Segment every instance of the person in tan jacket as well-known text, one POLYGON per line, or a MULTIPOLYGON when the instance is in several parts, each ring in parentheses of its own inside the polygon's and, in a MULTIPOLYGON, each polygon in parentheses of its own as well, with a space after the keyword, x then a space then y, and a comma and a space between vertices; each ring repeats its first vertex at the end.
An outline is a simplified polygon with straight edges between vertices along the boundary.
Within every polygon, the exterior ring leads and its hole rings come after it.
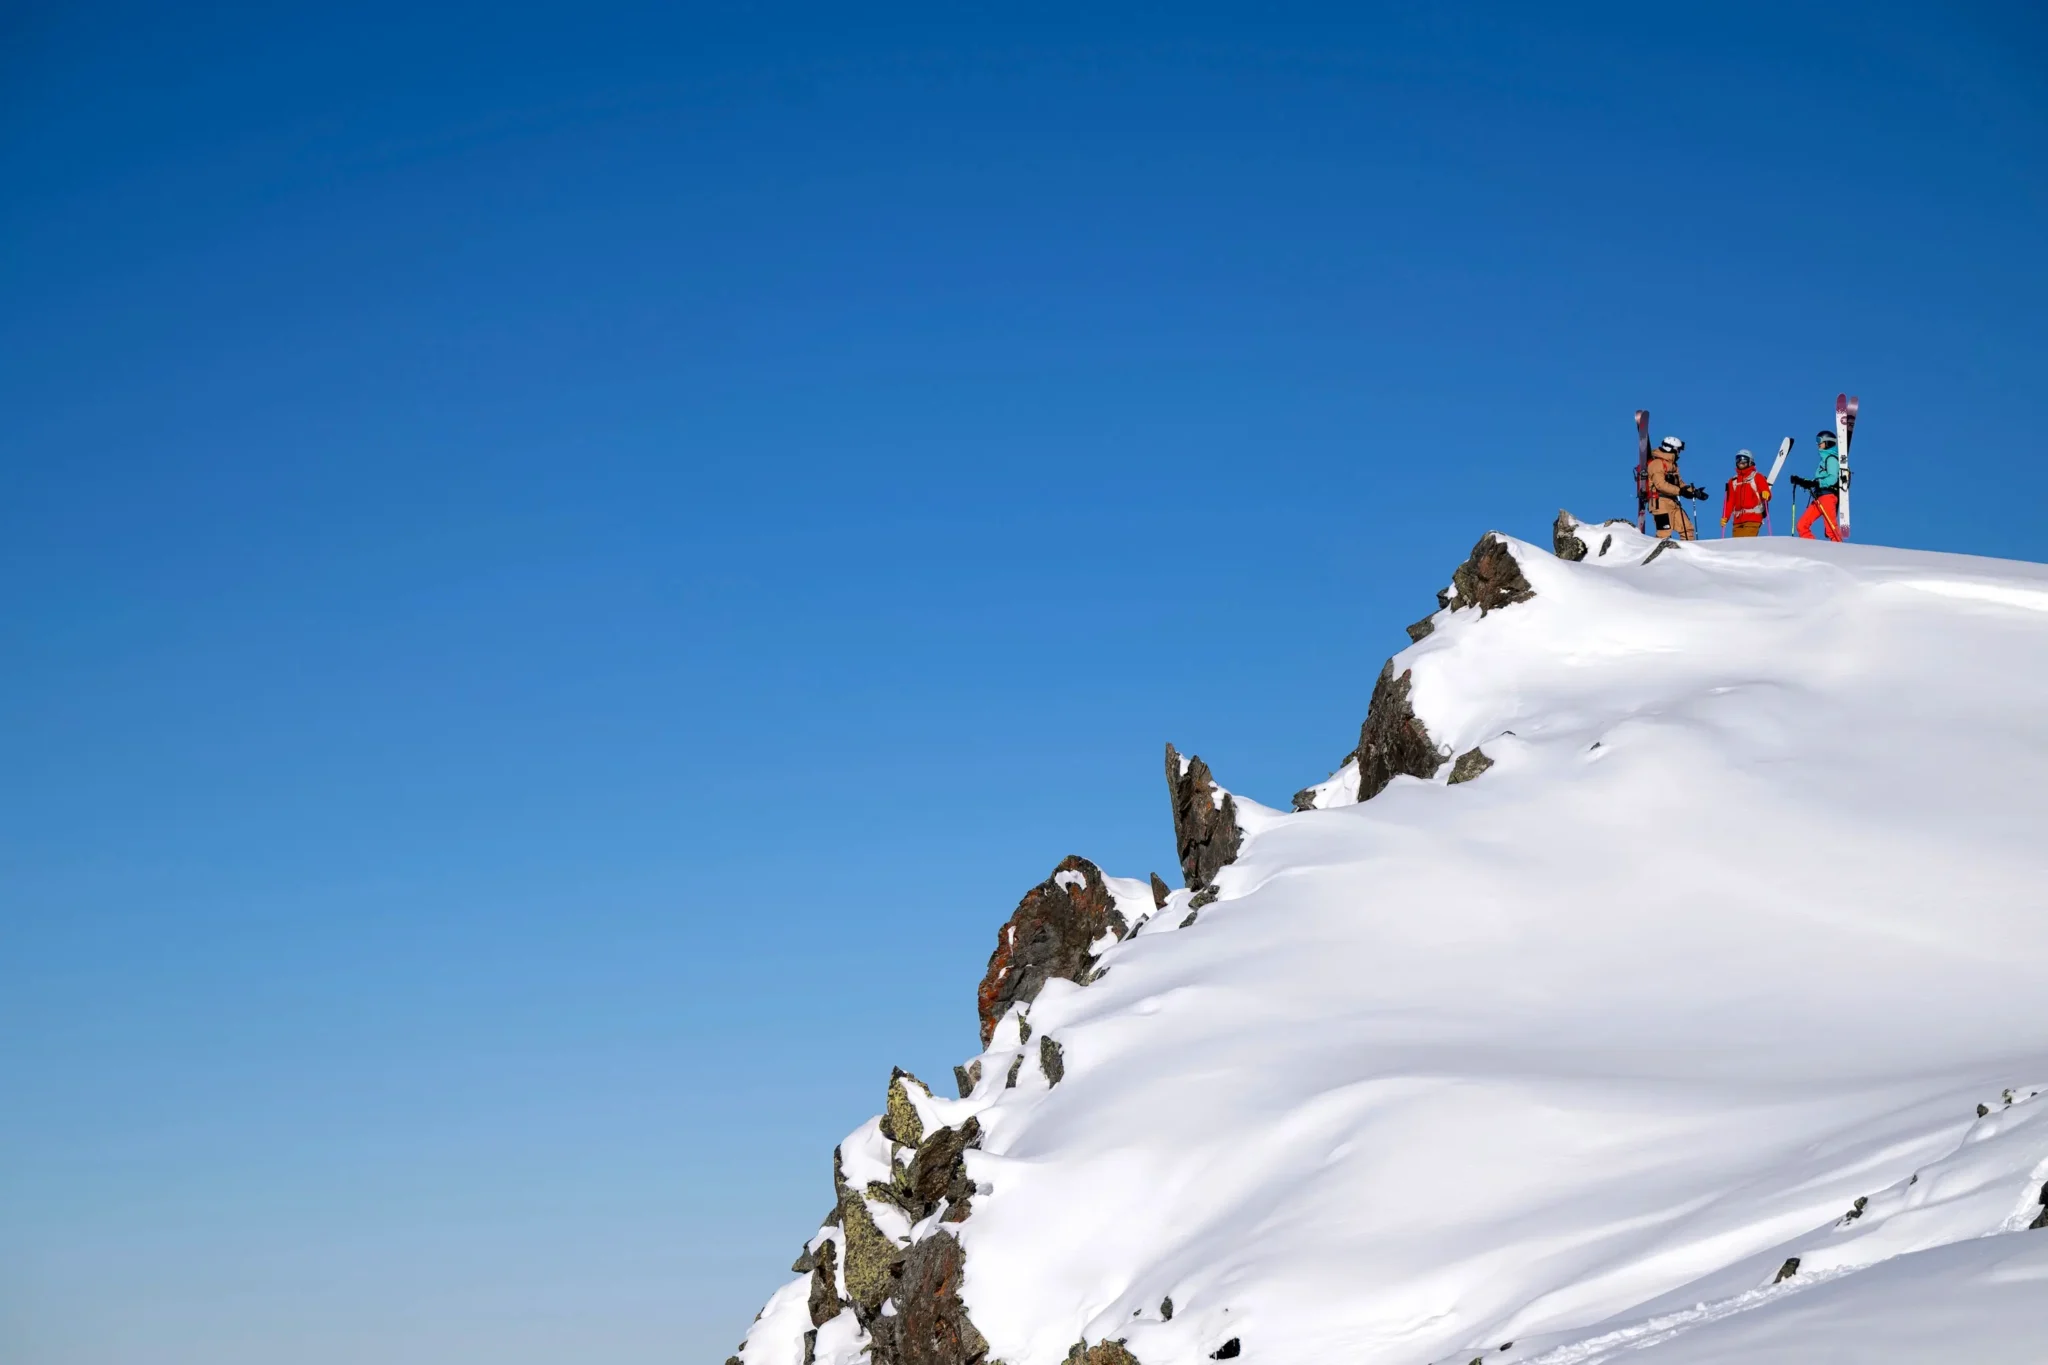
POLYGON ((1682 541, 1696 540, 1696 527, 1682 505, 1682 497, 1690 491, 1679 476, 1678 460, 1684 449, 1684 441, 1668 435, 1651 454, 1647 468, 1648 506, 1653 517, 1658 540, 1669 539, 1675 532, 1682 541))

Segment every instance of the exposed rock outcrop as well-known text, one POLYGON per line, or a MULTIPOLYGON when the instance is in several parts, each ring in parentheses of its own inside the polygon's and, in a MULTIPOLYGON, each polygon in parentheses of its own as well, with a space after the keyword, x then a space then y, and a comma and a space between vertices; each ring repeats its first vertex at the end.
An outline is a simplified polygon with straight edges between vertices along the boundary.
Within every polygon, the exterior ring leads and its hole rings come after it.
POLYGON ((1533 599, 1535 592, 1505 539, 1493 532, 1489 532, 1475 544, 1470 556, 1453 571, 1451 588, 1444 604, 1454 611, 1477 606, 1482 616, 1504 606, 1533 599))
POLYGON ((1048 1086, 1056 1086, 1064 1078, 1064 1061, 1062 1048, 1049 1034, 1040 1039, 1040 1067, 1048 1082, 1048 1086))
POLYGON ((930 1089, 912 1074, 896 1067, 892 1072, 880 1127, 884 1137, 907 1147, 917 1147, 923 1140, 923 1122, 909 1096, 908 1086, 916 1086, 925 1097, 930 1098, 930 1089))
POLYGON ((1427 779, 1433 778, 1449 755, 1437 747, 1422 721, 1413 712, 1410 701, 1411 673, 1406 671, 1396 677, 1389 659, 1375 685, 1356 755, 1359 765, 1359 801, 1366 801, 1379 794, 1398 775, 1405 774, 1427 779))
POLYGON ((908 1212, 915 1222, 927 1217, 946 1199, 960 1205, 971 1197, 975 1189, 965 1173, 964 1153, 979 1142, 981 1129, 977 1119, 970 1118, 958 1128, 940 1127, 919 1149, 908 1168, 906 1186, 912 1202, 908 1212))
POLYGON ((1099 1343, 1091 1347, 1084 1341, 1078 1342, 1070 1349, 1065 1365, 1141 1365, 1121 1340, 1111 1340, 1099 1343))
POLYGON ((845 1307, 838 1295, 837 1246, 835 1241, 827 1238, 810 1257, 812 1280, 809 1293, 808 1308, 813 1328, 821 1327, 841 1312, 845 1307))
POLYGON ((1074 855, 1062 860, 1051 877, 1028 892, 1002 928, 977 995, 982 1044, 986 1046, 1003 1014, 1012 1004, 1030 1002, 1050 978, 1082 981, 1095 962, 1088 948, 1108 932, 1121 940, 1129 931, 1129 922, 1119 910, 1096 864, 1074 855))
POLYGON ((939 1231, 911 1245, 903 1260, 900 1286, 895 1297, 897 1311, 872 1323, 871 1356, 876 1365, 971 1365, 985 1359, 989 1345, 970 1320, 959 1295, 965 1261, 964 1251, 956 1237, 939 1231))
POLYGON ((1163 909, 1170 894, 1170 889, 1165 882, 1157 873, 1153 871, 1148 879, 1154 902, 1155 909, 1163 909))
POLYGON ((893 1284, 893 1273, 899 1257, 899 1249, 877 1226, 861 1192, 848 1191, 839 1204, 839 1223, 846 1237, 844 1279, 856 1313, 865 1324, 878 1313, 893 1284))
POLYGON ((1582 561, 1588 556, 1589 547, 1577 534, 1580 523, 1566 510, 1560 509, 1553 526, 1553 549, 1557 557, 1572 562, 1582 561))
POLYGON ((1183 759, 1169 742, 1165 752, 1165 770, 1168 783, 1177 850, 1187 888, 1199 889, 1210 884, 1219 870, 1236 859, 1242 838, 1233 797, 1218 786, 1205 762, 1196 755, 1183 759))
POLYGON ((1458 757, 1453 764, 1447 784, 1455 785, 1470 781, 1494 766, 1494 761, 1476 746, 1458 757))

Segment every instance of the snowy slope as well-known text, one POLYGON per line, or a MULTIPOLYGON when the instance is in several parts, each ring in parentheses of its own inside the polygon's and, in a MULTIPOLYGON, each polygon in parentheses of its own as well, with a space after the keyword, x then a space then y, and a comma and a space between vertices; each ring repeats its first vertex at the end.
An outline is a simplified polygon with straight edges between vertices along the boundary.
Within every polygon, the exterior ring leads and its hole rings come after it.
MULTIPOLYGON (((1481 746, 1495 766, 1462 785, 1405 777, 1362 804, 1339 775, 1309 811, 1282 814, 1236 796, 1244 847, 1190 925, 1186 890, 1102 957, 1091 985, 1058 980, 998 1026, 966 1100, 912 1098, 926 1128, 978 1120, 972 1215, 946 1226, 966 1250, 959 1295, 993 1362, 1054 1365, 1078 1342, 1122 1341, 1142 1365, 1196 1365, 1233 1339, 1256 1362, 1587 1362, 2048 1360, 2048 1231, 2033 1233, 2048 1165, 2048 841, 2040 787, 2048 765, 2048 567, 1782 539, 1702 543, 1658 555, 1629 527, 1584 530, 1596 553, 1576 564, 1510 541, 1535 598, 1488 612, 1446 610, 1393 667, 1412 671, 1413 710, 1450 753, 1481 746), (1057 1086, 1041 1070, 1048 1036, 1064 1064, 1057 1086)), ((764 1308, 741 1353, 745 1365, 802 1365, 807 1278, 764 1308)), ((849 1186, 889 1176, 893 1147, 872 1121, 841 1148, 849 1186)), ((817 1330, 812 1355, 834 1365, 860 1357, 868 1339, 849 1310, 817 1330)), ((933 1232, 885 1209, 876 1221, 897 1243, 933 1232)), ((1118 900, 1151 909, 1141 884, 1118 883, 1118 900)))

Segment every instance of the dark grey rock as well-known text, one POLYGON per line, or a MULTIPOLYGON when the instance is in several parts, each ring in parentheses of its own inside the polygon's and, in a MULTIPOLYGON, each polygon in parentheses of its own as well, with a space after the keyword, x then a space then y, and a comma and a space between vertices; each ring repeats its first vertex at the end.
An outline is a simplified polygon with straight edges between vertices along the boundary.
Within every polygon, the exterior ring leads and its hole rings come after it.
POLYGON ((1015 1087, 1020 1073, 1024 1058, 1021 1053, 1013 1059, 1013 1061, 1007 1074, 1005 1084, 1006 1089, 1015 1087))
POLYGON ((1039 1058, 1041 1070, 1046 1077, 1050 1086, 1056 1086, 1064 1077, 1063 1049, 1049 1034, 1040 1038, 1039 1058))
POLYGON ((1150 877, 1150 887, 1155 904, 1155 909, 1163 909, 1170 894, 1170 889, 1167 884, 1156 872, 1151 872, 1150 877))
POLYGON ((977 1119, 970 1117, 958 1128, 942 1128, 933 1133, 919 1149, 908 1167, 905 1183, 912 1200, 910 1211, 914 1222, 926 1217, 945 1199, 964 1186, 971 1191, 971 1183, 966 1180, 963 1153, 978 1141, 981 1129, 977 1119))
POLYGON ((1651 563, 1668 550, 1673 550, 1681 547, 1683 543, 1675 537, 1660 540, 1642 562, 1645 566, 1651 563))
POLYGON ((1603 538, 1600 549, 1598 553, 1600 557, 1604 557, 1611 547, 1613 542, 1613 535, 1610 533, 1603 538))
POLYGON ((1482 749, 1475 747, 1457 758, 1453 764, 1448 780, 1449 785, 1456 785, 1473 780, 1494 765, 1494 760, 1484 754, 1482 749))
POLYGON ((1419 642, 1434 632, 1433 616, 1424 618, 1407 626, 1405 630, 1412 642, 1419 642))
POLYGON ((967 1098, 981 1078, 982 1066, 980 1059, 976 1059, 971 1064, 964 1066, 956 1065, 954 1071, 959 1098, 967 1098))
POLYGON ((1411 674, 1405 671, 1397 678, 1389 659, 1375 685, 1356 752, 1360 771, 1359 799, 1364 802, 1381 793, 1396 775, 1405 774, 1432 779, 1447 757, 1435 745, 1422 721, 1414 715, 1410 702, 1411 674))
POLYGON ((1163 1321, 1172 1321, 1174 1309, 1173 1302, 1170 1297, 1164 1297, 1160 1306, 1160 1313, 1163 1321))
POLYGON ((1239 1338, 1234 1337, 1227 1340, 1217 1351, 1210 1353, 1209 1359, 1220 1360, 1235 1359, 1242 1352, 1239 1338))
POLYGON ((1782 1265, 1773 1280, 1772 1284, 1781 1283, 1797 1274, 1801 1261, 1800 1257, 1790 1257, 1782 1265))
POLYGON ((808 1301, 808 1306, 812 1327, 817 1329, 838 1315, 845 1306, 839 1297, 837 1286, 837 1247, 835 1242, 828 1239, 822 1243, 814 1257, 808 1301))
POLYGON ((1572 562, 1581 562, 1588 556, 1588 547, 1576 533, 1580 525, 1567 510, 1560 509, 1553 526, 1553 548, 1557 557, 1572 562))
POLYGON ((1237 822, 1234 798, 1225 792, 1219 806, 1213 795, 1220 790, 1206 764, 1197 756, 1189 756, 1183 772, 1181 757, 1169 742, 1165 751, 1165 769, 1169 790, 1177 850, 1187 888, 1198 889, 1209 884, 1220 869, 1236 859, 1243 836, 1237 822))

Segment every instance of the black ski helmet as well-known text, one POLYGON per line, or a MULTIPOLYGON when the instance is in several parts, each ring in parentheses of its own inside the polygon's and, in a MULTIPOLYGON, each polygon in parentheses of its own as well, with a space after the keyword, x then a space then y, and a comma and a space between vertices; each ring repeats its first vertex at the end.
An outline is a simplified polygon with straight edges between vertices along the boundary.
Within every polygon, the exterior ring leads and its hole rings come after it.
POLYGON ((1738 470, 1754 468, 1754 461, 1752 453, 1745 449, 1737 452, 1735 464, 1738 470))
POLYGON ((1835 444, 1838 440, 1837 433, 1831 429, 1822 429, 1817 434, 1816 439, 1818 444, 1835 444))

